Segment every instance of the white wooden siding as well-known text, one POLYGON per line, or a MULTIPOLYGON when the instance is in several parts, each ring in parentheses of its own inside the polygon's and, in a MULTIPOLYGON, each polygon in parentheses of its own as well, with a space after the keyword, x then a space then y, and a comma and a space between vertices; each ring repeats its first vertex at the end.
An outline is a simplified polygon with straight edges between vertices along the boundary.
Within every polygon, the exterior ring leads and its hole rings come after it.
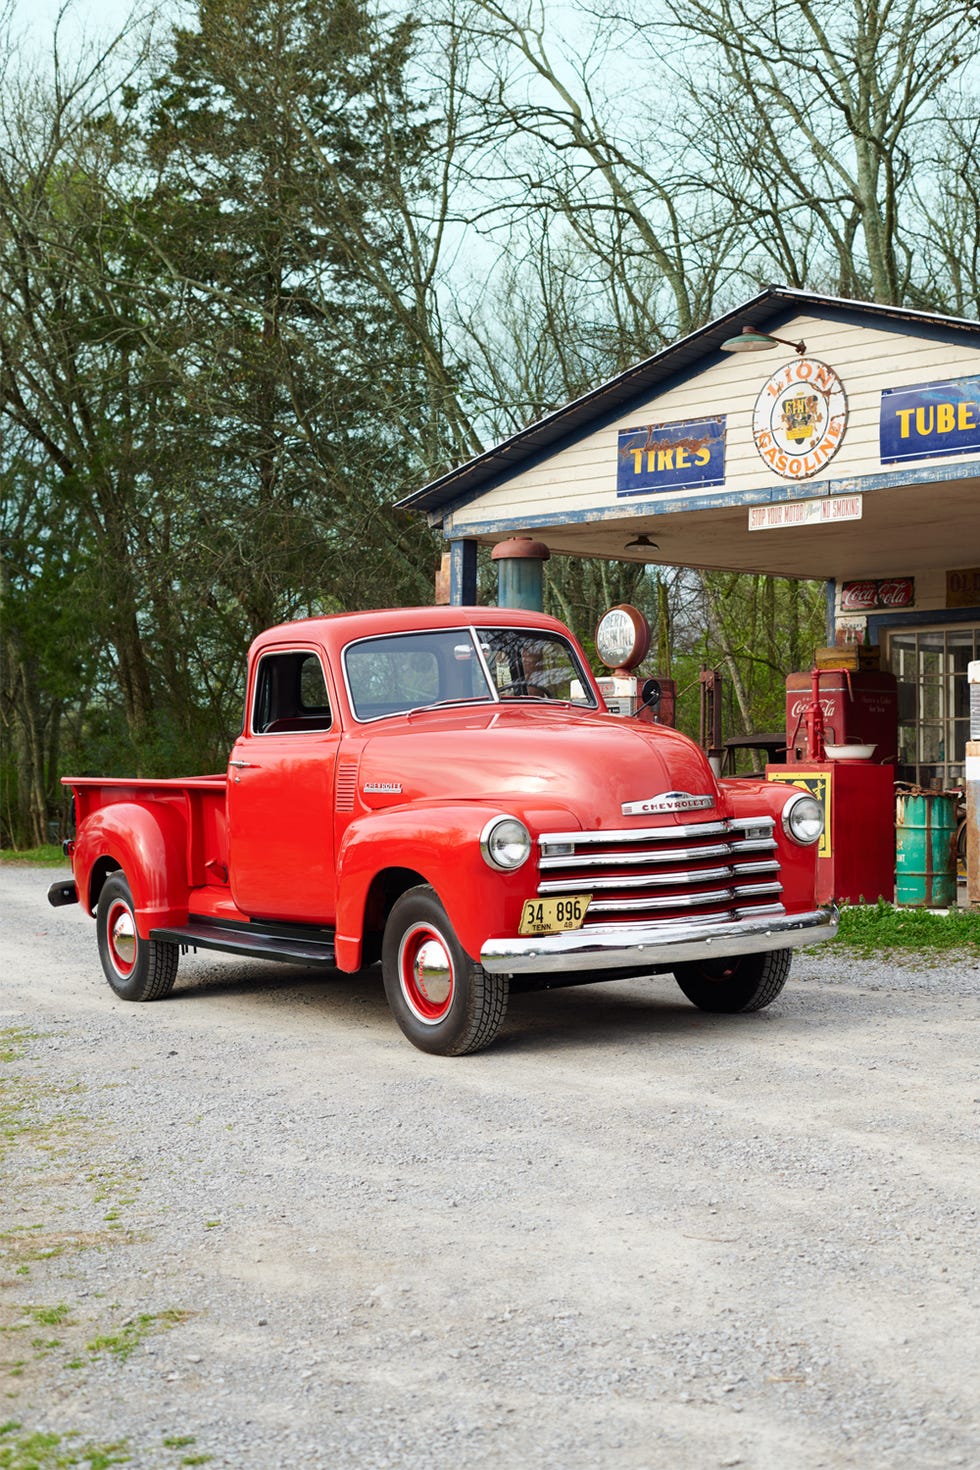
POLYGON ((649 498, 682 509, 686 500, 716 493, 721 504, 728 495, 790 485, 810 493, 824 481, 850 480, 891 471, 970 462, 976 454, 882 466, 879 455, 880 391, 980 373, 980 349, 865 326, 847 325, 802 315, 778 330, 780 338, 805 340, 808 358, 824 361, 835 370, 845 386, 849 411, 846 433, 839 452, 809 481, 791 482, 773 473, 759 456, 752 438, 752 417, 757 396, 768 378, 793 356, 791 349, 778 348, 766 353, 729 355, 680 385, 652 396, 645 405, 525 470, 452 513, 452 535, 465 535, 467 527, 495 520, 558 514, 577 519, 593 511, 620 507, 627 516, 649 498), (621 429, 719 415, 726 416, 725 485, 619 498, 616 493, 618 433, 621 429))

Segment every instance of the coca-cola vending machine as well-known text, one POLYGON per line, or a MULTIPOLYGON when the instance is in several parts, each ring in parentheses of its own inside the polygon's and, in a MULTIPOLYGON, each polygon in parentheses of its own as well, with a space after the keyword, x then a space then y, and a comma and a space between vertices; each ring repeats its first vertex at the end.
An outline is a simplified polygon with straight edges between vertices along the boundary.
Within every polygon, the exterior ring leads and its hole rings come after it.
MULTIPOLYGON (((874 746, 874 751, 865 758, 876 764, 895 764, 898 754, 898 708, 897 681, 894 675, 885 672, 833 668, 818 670, 819 702, 823 716, 824 740, 829 746, 874 746)), ((791 673, 786 680, 786 709, 787 765, 806 760, 806 712, 812 701, 812 673, 791 673)))

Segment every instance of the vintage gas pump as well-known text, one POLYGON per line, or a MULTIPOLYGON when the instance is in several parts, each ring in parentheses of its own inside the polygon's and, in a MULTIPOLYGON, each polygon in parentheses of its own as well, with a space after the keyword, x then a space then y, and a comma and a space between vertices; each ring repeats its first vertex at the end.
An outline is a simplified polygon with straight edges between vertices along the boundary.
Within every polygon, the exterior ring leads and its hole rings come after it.
POLYGON ((856 696, 855 684, 863 676, 846 668, 813 668, 809 676, 809 698, 801 697, 806 675, 792 674, 787 677, 787 764, 766 766, 766 779, 796 785, 814 795, 824 808, 825 827, 818 851, 818 901, 874 902, 880 897, 892 901, 895 886, 894 761, 897 750, 897 704, 886 696, 895 688, 893 676, 876 674, 877 685, 863 704, 856 696), (862 715, 868 730, 861 729, 862 715))
POLYGON ((673 726, 675 722, 676 685, 672 679, 641 679, 634 673, 649 651, 651 635, 648 621, 638 609, 628 604, 622 604, 609 609, 600 620, 596 630, 595 640, 598 657, 611 673, 596 680, 610 712, 647 721, 673 726))

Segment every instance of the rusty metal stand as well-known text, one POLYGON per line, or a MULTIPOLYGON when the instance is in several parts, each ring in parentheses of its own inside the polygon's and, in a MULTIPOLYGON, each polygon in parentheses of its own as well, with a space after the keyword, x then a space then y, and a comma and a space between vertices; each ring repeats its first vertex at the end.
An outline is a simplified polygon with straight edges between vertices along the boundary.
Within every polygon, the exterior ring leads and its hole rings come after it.
POLYGON ((702 668, 699 677, 700 706, 699 715, 699 744, 706 753, 716 775, 720 775, 725 752, 722 742, 722 714, 721 695, 722 677, 718 671, 702 668))

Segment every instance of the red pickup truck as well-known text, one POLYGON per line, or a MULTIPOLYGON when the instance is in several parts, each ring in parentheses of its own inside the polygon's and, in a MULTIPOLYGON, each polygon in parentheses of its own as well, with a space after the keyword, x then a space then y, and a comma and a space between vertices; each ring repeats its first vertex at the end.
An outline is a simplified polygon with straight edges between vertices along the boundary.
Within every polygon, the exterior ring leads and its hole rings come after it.
POLYGON ((457 1056, 488 1045, 499 1028, 511 988, 564 985, 669 971, 692 1003, 712 1012, 752 1011, 770 1003, 785 984, 792 948, 834 935, 837 911, 814 900, 821 807, 807 792, 749 780, 718 781, 698 746, 671 728, 608 714, 581 648, 563 625, 548 616, 504 609, 442 607, 343 614, 274 627, 257 638, 250 649, 243 730, 231 752, 226 774, 185 779, 69 778, 78 829, 68 844, 74 879, 51 886, 52 904, 79 902, 96 920, 100 960, 113 991, 126 1000, 155 1000, 171 992, 182 950, 209 949, 355 972, 380 958, 388 1001, 405 1036, 424 1051, 457 1056))

